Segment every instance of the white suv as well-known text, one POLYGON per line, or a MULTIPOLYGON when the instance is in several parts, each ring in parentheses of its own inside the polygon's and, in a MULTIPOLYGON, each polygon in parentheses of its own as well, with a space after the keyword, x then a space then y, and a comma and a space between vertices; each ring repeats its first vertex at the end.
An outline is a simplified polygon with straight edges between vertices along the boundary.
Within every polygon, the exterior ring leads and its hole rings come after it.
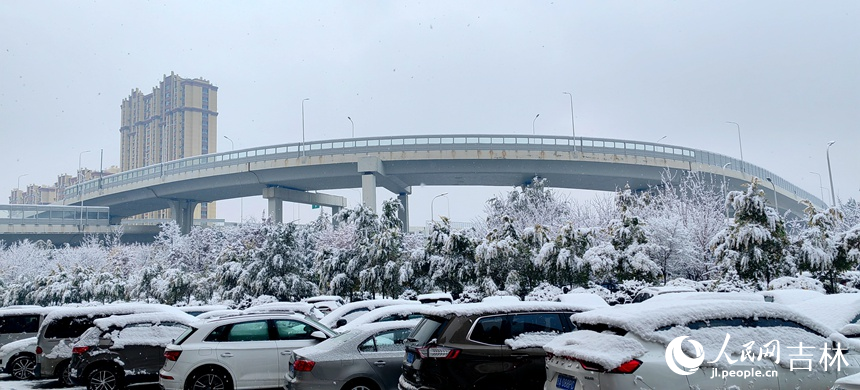
POLYGON ((284 387, 284 376, 288 369, 292 350, 316 344, 322 340, 337 334, 307 315, 292 314, 262 313, 218 318, 191 324, 190 328, 165 349, 165 364, 159 373, 159 383, 165 390, 179 390, 201 388, 218 389, 279 388, 284 387))

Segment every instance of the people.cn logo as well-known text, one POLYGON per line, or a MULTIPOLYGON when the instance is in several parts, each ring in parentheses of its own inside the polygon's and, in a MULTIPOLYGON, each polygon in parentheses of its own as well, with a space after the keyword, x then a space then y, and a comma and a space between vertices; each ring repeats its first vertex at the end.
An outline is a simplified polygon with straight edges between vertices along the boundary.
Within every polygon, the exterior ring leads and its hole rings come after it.
POLYGON ((690 375, 696 372, 704 360, 704 355, 703 346, 698 342, 692 339, 687 340, 693 347, 695 351, 695 357, 689 357, 682 349, 682 343, 689 336, 681 336, 674 339, 668 344, 665 355, 667 364, 670 369, 677 374, 682 375, 690 375))

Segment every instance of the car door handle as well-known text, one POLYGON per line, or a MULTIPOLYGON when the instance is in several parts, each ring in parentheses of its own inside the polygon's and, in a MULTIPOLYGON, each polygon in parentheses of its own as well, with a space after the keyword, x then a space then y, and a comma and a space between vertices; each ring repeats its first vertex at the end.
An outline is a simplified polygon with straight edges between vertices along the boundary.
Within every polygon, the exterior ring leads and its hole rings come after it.
POLYGON ((219 356, 224 357, 233 357, 233 354, 228 352, 224 353, 223 353, 219 356))
POLYGON ((382 367, 386 365, 386 362, 381 360, 379 361, 374 362, 374 366, 375 365, 379 367, 382 367))
POLYGON ((280 352, 281 355, 288 355, 292 352, 289 350, 285 350, 280 352))
POLYGON ((530 355, 526 354, 511 354, 511 356, 518 359, 526 358, 530 355))

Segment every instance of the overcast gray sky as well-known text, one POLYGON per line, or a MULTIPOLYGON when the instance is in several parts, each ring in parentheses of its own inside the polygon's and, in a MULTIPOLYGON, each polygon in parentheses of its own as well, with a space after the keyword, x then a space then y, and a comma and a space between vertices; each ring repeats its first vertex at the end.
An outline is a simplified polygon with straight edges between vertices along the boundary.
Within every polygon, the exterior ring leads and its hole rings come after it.
MULTIPOLYGON (((860 142, 860 1, 486 1, 365 2, 345 1, 0 1, 0 201, 5 204, 20 175, 22 183, 53 184, 58 174, 76 172, 80 151, 84 167, 99 168, 99 150, 104 148, 104 166, 119 165, 120 102, 136 87, 147 93, 172 71, 186 78, 203 77, 218 87, 218 151, 230 150, 229 136, 241 148, 301 141, 301 100, 305 98, 307 140, 350 137, 350 117, 354 118, 356 136, 458 133, 529 134, 534 116, 538 134, 570 135, 570 106, 565 90, 574 94, 577 136, 658 141, 739 157, 738 135, 732 121, 740 123, 745 160, 771 170, 814 194, 820 194, 818 172, 827 186, 826 143, 837 140, 830 152, 836 196, 856 198, 859 190, 860 142)), ((507 188, 415 188, 410 202, 413 226, 429 219, 431 198, 449 191, 448 201, 436 200, 436 215, 449 207, 454 220, 468 221, 481 214, 483 201, 507 188)), ((218 218, 239 219, 239 201, 219 202, 218 218)), ((309 206, 285 206, 285 220, 313 217, 309 206)), ((260 198, 244 200, 243 214, 259 217, 266 205, 260 198)), ((340 191, 352 204, 360 199, 358 191, 340 191)), ((392 196, 380 188, 379 199, 392 196)))

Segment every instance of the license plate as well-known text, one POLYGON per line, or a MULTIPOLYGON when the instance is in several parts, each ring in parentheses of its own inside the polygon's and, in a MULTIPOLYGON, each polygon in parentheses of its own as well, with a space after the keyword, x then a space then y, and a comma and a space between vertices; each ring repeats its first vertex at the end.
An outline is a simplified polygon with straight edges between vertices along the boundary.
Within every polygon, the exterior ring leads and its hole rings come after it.
POLYGON ((577 380, 575 377, 570 376, 562 374, 559 374, 557 379, 556 386, 557 388, 567 390, 574 390, 576 386, 577 380))
POLYGON ((406 362, 409 364, 413 363, 415 359, 415 357, 414 353, 408 352, 406 354, 406 362))

